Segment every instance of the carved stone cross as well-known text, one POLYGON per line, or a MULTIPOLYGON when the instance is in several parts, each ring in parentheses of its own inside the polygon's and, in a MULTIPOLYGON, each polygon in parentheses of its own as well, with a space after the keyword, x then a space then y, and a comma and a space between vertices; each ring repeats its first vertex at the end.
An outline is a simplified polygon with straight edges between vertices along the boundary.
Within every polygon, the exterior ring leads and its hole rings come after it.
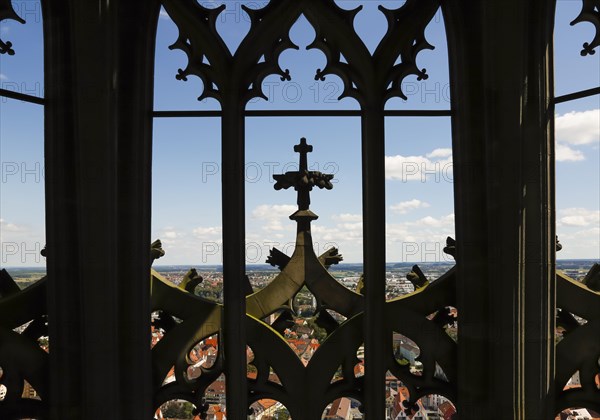
POLYGON ((300 153, 300 157, 299 170, 300 172, 308 170, 307 157, 308 153, 313 151, 313 146, 306 143, 306 138, 302 137, 299 144, 294 146, 294 151, 300 153))
POLYGON ((314 186, 321 188, 332 189, 331 179, 335 176, 332 174, 324 174, 318 171, 308 171, 307 154, 313 150, 313 147, 307 143, 305 138, 301 138, 300 143, 294 146, 294 151, 300 154, 299 171, 289 171, 284 174, 272 175, 276 182, 274 188, 277 190, 293 187, 298 193, 297 203, 300 210, 308 210, 310 203, 310 192, 314 186))

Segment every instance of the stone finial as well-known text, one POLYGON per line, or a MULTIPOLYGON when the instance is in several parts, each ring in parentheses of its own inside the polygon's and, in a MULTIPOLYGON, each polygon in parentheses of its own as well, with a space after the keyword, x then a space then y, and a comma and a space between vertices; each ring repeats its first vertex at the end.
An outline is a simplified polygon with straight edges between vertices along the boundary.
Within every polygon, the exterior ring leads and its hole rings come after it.
POLYGON ((297 203, 300 210, 308 210, 310 203, 310 196, 309 194, 313 187, 329 189, 333 188, 331 181, 335 175, 331 174, 324 174, 318 171, 312 171, 308 170, 307 154, 313 150, 313 147, 307 143, 305 138, 301 138, 300 143, 294 146, 294 151, 300 154, 298 171, 290 171, 283 174, 277 174, 272 176, 276 182, 274 186, 275 190, 286 189, 293 187, 298 193, 298 198, 297 203))
POLYGON ((418 265, 414 265, 412 268, 412 271, 407 274, 406 277, 413 285, 415 289, 418 289, 426 286, 430 283, 418 265))
POLYGON ((266 262, 272 266, 277 266, 281 270, 283 270, 291 258, 276 248, 272 248, 267 258, 266 262))
POLYGON ((584 278, 582 282, 590 289, 596 291, 600 292, 600 266, 598 263, 594 263, 594 264, 584 278))
POLYGON ((560 244, 558 236, 556 236, 555 247, 556 252, 559 252, 562 248, 562 244, 560 244))
POLYGON ((446 245, 443 249, 443 252, 455 258, 456 258, 456 241, 452 238, 448 236, 446 240, 446 245))
POLYGON ((151 266, 155 260, 160 258, 165 255, 165 251, 162 248, 162 244, 160 240, 161 239, 158 239, 151 244, 150 256, 151 260, 151 266))

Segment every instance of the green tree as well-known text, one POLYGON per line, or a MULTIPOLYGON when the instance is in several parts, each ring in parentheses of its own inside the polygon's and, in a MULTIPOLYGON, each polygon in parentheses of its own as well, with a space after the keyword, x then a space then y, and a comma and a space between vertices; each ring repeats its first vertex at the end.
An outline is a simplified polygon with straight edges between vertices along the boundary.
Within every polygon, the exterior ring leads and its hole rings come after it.
POLYGON ((178 401, 171 401, 165 404, 162 409, 163 417, 171 419, 180 419, 185 420, 194 418, 192 413, 194 408, 192 403, 185 401, 178 401))
POLYGON ((326 329, 321 327, 316 323, 315 318, 311 318, 307 319, 307 324, 312 330, 313 328, 313 337, 319 341, 319 343, 321 343, 326 339, 327 335, 327 331, 326 329))
POLYGON ((283 408, 282 408, 278 410, 276 410, 274 418, 277 420, 286 420, 290 419, 290 415, 287 409, 283 408))

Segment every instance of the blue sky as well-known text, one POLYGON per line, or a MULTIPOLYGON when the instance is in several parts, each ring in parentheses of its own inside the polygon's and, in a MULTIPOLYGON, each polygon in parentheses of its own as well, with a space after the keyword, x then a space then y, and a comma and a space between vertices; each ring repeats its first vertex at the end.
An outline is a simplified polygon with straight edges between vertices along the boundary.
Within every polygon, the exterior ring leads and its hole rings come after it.
MULTIPOLYGON (((247 262, 263 263, 272 245, 291 254, 296 226, 286 217, 294 211, 296 198, 293 191, 274 191, 271 174, 295 169, 298 159, 292 148, 304 136, 315 149, 309 156, 310 168, 335 174, 333 191, 313 190, 311 207, 320 217, 312 226, 317 252, 336 245, 347 262, 362 262, 360 123, 359 118, 332 118, 248 118, 246 124, 246 190, 247 262)), ((154 123, 152 237, 162 239, 167 254, 160 264, 214 264, 220 262, 221 223, 220 156, 220 123, 218 118, 157 118, 154 123)), ((450 119, 446 117, 386 119, 386 144, 388 261, 443 261, 448 258, 441 252, 447 235, 454 236, 450 119)), ((44 244, 43 115, 42 107, 0 97, 0 154, 1 160, 0 207, 2 254, 0 266, 29 266, 46 264, 36 253, 44 244)), ((563 248, 558 258, 600 258, 600 96, 560 104, 556 109, 557 173, 557 229, 563 248)), ((314 31, 303 16, 291 29, 290 37, 301 49, 285 51, 280 58, 281 68, 290 68, 292 82, 281 82, 277 76, 267 77, 262 86, 270 100, 253 100, 247 109, 358 109, 354 99, 336 100, 341 90, 340 80, 332 75, 322 82, 314 82, 315 71, 326 63, 321 51, 304 49, 314 39, 314 31)), ((0 55, 0 86, 43 97, 43 60, 40 4, 34 0, 13 1, 16 9, 28 22, 25 26, 8 20, 0 25, 1 38, 12 41, 17 52, 14 56, 0 55)), ((600 85, 600 55, 580 57, 581 44, 594 36, 591 24, 568 25, 579 12, 580 1, 559 0, 555 33, 555 84, 556 96, 600 85)), ((186 82, 175 80, 177 69, 187 66, 184 53, 167 49, 177 38, 177 30, 164 11, 159 19, 155 74, 155 110, 220 109, 216 100, 196 101, 203 89, 200 79, 192 77, 186 82)), ((409 100, 390 99, 387 109, 449 109, 447 54, 442 17, 438 12, 425 35, 436 50, 421 52, 417 61, 420 68, 427 68, 428 80, 405 79, 404 88, 409 100)), ((356 29, 372 52, 385 30, 386 22, 376 6, 398 7, 399 2, 366 2, 356 21, 356 29)), ((227 1, 227 9, 218 20, 218 29, 230 48, 234 49, 247 31, 250 23, 239 2, 227 1)), ((362 2, 339 1, 341 7, 352 9, 362 2)), ((260 7, 267 2, 245 2, 251 7, 260 7)), ((208 8, 220 3, 205 2, 208 8)))

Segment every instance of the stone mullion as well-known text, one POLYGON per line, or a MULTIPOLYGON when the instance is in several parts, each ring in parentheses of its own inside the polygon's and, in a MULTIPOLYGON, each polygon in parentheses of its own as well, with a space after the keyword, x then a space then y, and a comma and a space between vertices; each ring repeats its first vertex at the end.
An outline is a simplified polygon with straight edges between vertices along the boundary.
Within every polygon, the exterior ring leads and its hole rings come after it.
POLYGON ((385 122, 382 105, 368 106, 363 106, 361 122, 362 127, 363 231, 363 251, 365 286, 365 322, 364 326, 365 366, 365 387, 364 392, 365 418, 372 420, 385 418, 385 380, 387 356, 391 349, 390 337, 386 328, 385 311, 385 297, 386 275, 385 264, 386 260, 385 189, 385 122))
MULTIPOLYGON (((487 412, 490 370, 494 368, 493 361, 488 361, 490 345, 487 339, 490 307, 487 276, 488 253, 487 248, 487 226, 485 214, 486 194, 484 148, 484 125, 479 113, 482 105, 481 87, 483 83, 480 59, 481 52, 478 45, 482 30, 479 18, 482 13, 481 2, 470 2, 468 11, 466 4, 443 2, 442 7, 447 32, 451 87, 454 188, 457 274, 457 302, 459 313, 458 346, 458 360, 457 407, 461 418, 476 420, 487 412)), ((503 398, 513 398, 509 395, 503 398)))
POLYGON ((76 281, 79 261, 75 245, 77 241, 77 231, 73 225, 67 230, 67 219, 76 216, 76 210, 70 201, 61 197, 75 196, 73 166, 65 164, 74 160, 74 127, 68 120, 74 109, 68 88, 72 82, 70 75, 71 51, 67 48, 71 35, 68 30, 69 11, 67 2, 46 1, 41 3, 44 9, 45 97, 52 100, 52 105, 47 105, 45 111, 45 173, 46 235, 48 286, 48 309, 49 335, 53 345, 50 353, 49 390, 49 413, 51 419, 75 419, 81 409, 81 389, 79 377, 83 364, 77 343, 80 339, 81 329, 78 319, 83 310, 79 296, 80 283, 76 281))
POLYGON ((154 33, 159 10, 157 2, 118 1, 100 5, 90 2, 50 0, 44 3, 46 108, 45 121, 46 212, 48 269, 48 308, 50 343, 50 418, 62 420, 88 418, 151 418, 150 308, 149 259, 150 227, 151 132, 153 48, 154 33), (139 24, 130 25, 134 18, 139 24))
POLYGON ((528 15, 527 49, 530 57, 524 70, 528 78, 535 82, 526 84, 523 105, 523 152, 525 156, 523 182, 527 192, 524 198, 524 206, 527 210, 525 221, 528 237, 525 242, 525 291, 525 352, 524 357, 525 419, 554 419, 555 330, 556 289, 555 270, 555 253, 554 147, 553 124, 554 120, 553 89, 553 48, 552 41, 555 4, 551 1, 540 1, 530 3, 526 11, 528 15))
POLYGON ((481 0, 443 5, 448 32, 452 93, 458 288, 457 293, 460 321, 458 345, 459 357, 458 409, 461 419, 479 419, 483 417, 526 420, 551 418, 548 412, 550 383, 553 375, 553 352, 551 342, 554 311, 552 274, 554 269, 553 196, 551 129, 552 112, 548 105, 551 92, 551 79, 549 75, 552 16, 552 1, 523 2, 514 0, 498 3, 481 0))
POLYGON ((227 419, 238 420, 246 419, 248 407, 247 400, 246 333, 245 270, 245 181, 244 174, 245 152, 245 121, 243 111, 245 106, 239 98, 222 102, 223 113, 222 120, 222 204, 223 258, 224 316, 222 344, 224 346, 227 407, 227 419))

